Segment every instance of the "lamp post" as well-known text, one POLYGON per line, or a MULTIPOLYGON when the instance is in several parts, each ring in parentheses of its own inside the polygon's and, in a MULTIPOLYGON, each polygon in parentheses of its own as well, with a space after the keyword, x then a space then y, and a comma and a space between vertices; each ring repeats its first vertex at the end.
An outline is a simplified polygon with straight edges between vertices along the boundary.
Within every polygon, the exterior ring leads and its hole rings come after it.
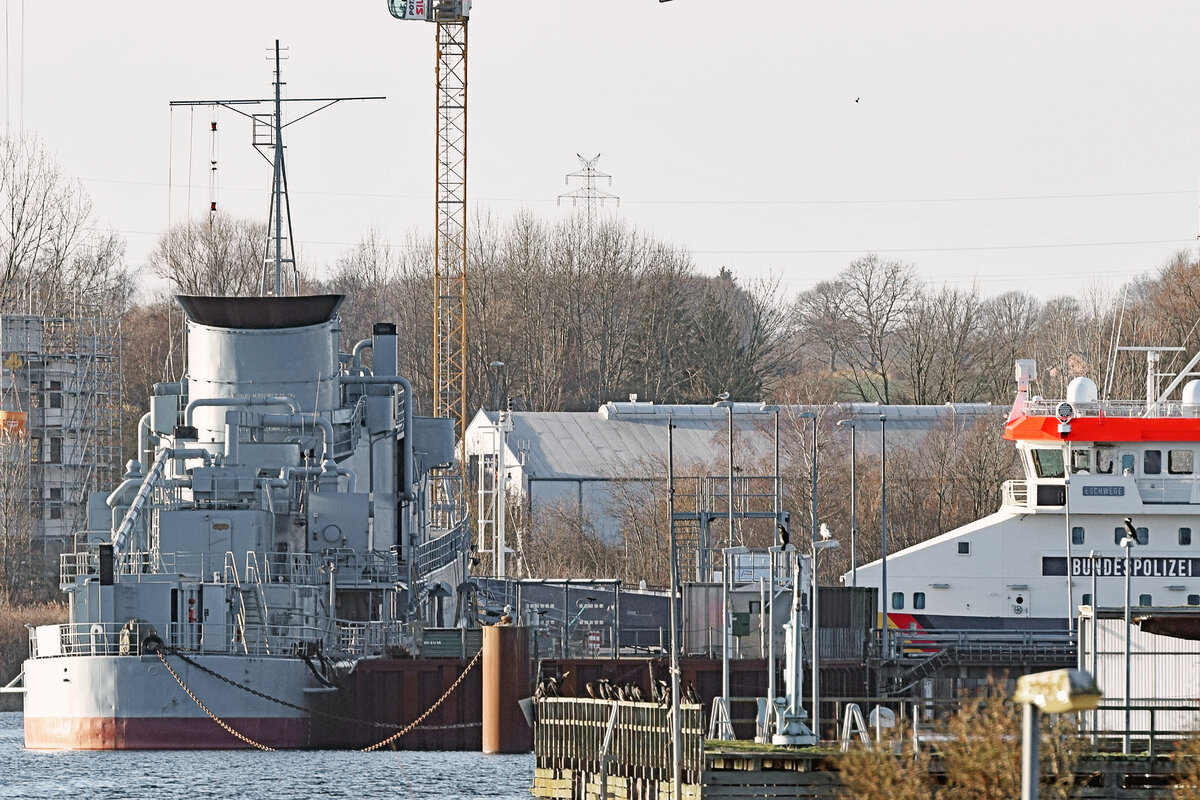
POLYGON ((673 415, 668 416, 668 503, 669 511, 670 557, 669 572, 670 588, 669 592, 670 604, 669 623, 671 715, 672 769, 671 800, 681 800, 682 758, 679 669, 677 631, 678 627, 678 582, 677 541, 675 521, 674 459, 673 450, 673 415))
POLYGON ((886 488, 886 415, 881 414, 879 418, 881 431, 881 596, 882 618, 882 640, 884 647, 884 657, 888 652, 889 636, 888 617, 887 554, 887 511, 886 488))
POLYGON ((820 540, 812 543, 813 561, 811 575, 812 653, 811 693, 812 697, 812 731, 819 743, 821 737, 820 718, 819 629, 819 599, 818 554, 823 550, 840 548, 840 542, 832 538, 832 532, 823 523, 820 527, 820 540))
POLYGON ((1018 680, 1013 700, 1023 705, 1021 776, 1021 800, 1038 800, 1040 779, 1038 751, 1040 738, 1039 721, 1041 713, 1060 713, 1096 709, 1101 698, 1101 693, 1092 676, 1085 671, 1065 669, 1022 676, 1018 680))
POLYGON ((1130 735, 1131 719, 1131 566, 1131 548, 1137 544, 1137 534, 1131 517, 1126 517, 1123 521, 1126 533, 1119 544, 1124 550, 1125 594, 1124 619, 1125 625, 1124 650, 1124 666, 1125 670, 1124 683, 1125 718, 1124 733, 1122 743, 1122 753, 1128 755, 1131 751, 1131 739, 1130 735))
POLYGON ((845 427, 851 429, 851 468, 850 475, 851 487, 850 553, 852 570, 851 575, 852 579, 851 586, 857 588, 856 534, 857 530, 856 519, 856 425, 854 419, 842 419, 835 424, 838 429, 845 427))

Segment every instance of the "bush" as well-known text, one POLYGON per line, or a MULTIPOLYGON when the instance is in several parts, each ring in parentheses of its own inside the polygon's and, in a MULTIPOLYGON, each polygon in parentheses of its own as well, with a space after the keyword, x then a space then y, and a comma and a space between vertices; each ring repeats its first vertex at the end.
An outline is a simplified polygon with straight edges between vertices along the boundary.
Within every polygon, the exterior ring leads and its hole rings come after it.
MULTIPOLYGON (((844 754, 840 776, 853 798, 867 800, 1009 800, 1020 796, 1021 708, 1007 699, 1001 681, 991 683, 981 697, 963 697, 959 709, 941 729, 947 738, 935 748, 944 768, 945 784, 940 786, 930 777, 929 752, 913 753, 910 733, 900 732, 901 752, 895 755, 890 749, 855 748, 844 754)), ((1044 716, 1040 751, 1042 786, 1041 797, 1063 800, 1070 796, 1074 783, 1074 769, 1079 757, 1079 740, 1070 736, 1071 719, 1068 715, 1044 716)))

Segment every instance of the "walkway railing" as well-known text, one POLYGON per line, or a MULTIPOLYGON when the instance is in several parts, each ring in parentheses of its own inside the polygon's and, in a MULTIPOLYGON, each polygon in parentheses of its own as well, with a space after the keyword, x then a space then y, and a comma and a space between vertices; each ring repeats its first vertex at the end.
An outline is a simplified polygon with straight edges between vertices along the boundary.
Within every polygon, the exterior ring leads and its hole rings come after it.
MULTIPOLYGON (((669 707, 656 704, 579 698, 545 698, 537 701, 534 747, 537 768, 599 775, 604 770, 608 776, 670 782, 672 775, 672 755, 669 707), (616 718, 607 754, 602 765, 602 745, 614 710, 616 718)), ((685 784, 698 784, 704 766, 703 709, 697 705, 683 705, 681 711, 683 780, 685 784)))

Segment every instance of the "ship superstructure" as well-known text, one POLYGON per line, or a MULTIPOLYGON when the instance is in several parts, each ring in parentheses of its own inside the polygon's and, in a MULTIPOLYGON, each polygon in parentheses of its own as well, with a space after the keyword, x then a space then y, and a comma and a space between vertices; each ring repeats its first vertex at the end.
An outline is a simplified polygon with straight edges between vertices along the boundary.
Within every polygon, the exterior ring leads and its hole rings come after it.
POLYGON ((1017 395, 1002 434, 1016 445, 1024 478, 1005 482, 999 511, 887 557, 885 586, 881 560, 858 568, 858 584, 879 587, 889 627, 903 630, 978 629, 1066 631, 1080 605, 1123 606, 1127 557, 1133 604, 1141 606, 1200 606, 1200 380, 1186 380, 1200 354, 1160 391, 1159 357, 1164 348, 1138 348, 1147 354, 1147 395, 1144 401, 1100 400, 1095 382, 1083 376, 1070 381, 1065 399, 1049 400, 1030 395, 1030 382, 1036 379, 1036 363, 1027 359, 1016 362, 1017 395))
POLYGON ((434 468, 453 462, 453 432, 448 420, 414 417, 411 384, 396 372, 398 339, 394 325, 381 324, 347 353, 339 348, 339 295, 261 298, 179 297, 187 318, 188 371, 183 382, 158 384, 140 427, 138 452, 119 487, 91 498, 88 529, 78 534, 75 550, 62 558, 60 581, 69 601, 70 622, 31 630, 31 656, 24 666, 26 746, 34 748, 246 747, 212 721, 210 713, 249 738, 278 748, 313 744, 312 712, 358 659, 411 653, 417 626, 456 624, 458 591, 466 579, 468 530, 454 486, 433 476, 434 468), (188 698, 180 684, 186 684, 207 708, 188 698), (365 350, 372 349, 372 370, 363 365, 365 350))

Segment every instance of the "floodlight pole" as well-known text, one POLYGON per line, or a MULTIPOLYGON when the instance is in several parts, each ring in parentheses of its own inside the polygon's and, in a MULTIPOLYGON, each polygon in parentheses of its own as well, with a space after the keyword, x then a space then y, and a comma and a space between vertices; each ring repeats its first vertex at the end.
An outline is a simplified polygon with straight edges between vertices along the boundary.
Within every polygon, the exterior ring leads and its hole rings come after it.
POLYGON ((677 638, 678 588, 677 540, 675 526, 675 502, 673 446, 673 415, 668 415, 668 496, 669 518, 670 556, 669 574, 670 584, 669 596, 670 600, 669 620, 670 628, 669 646, 671 651, 670 664, 672 766, 672 783, 671 794, 672 800, 681 800, 682 788, 682 772, 679 652, 677 638))

